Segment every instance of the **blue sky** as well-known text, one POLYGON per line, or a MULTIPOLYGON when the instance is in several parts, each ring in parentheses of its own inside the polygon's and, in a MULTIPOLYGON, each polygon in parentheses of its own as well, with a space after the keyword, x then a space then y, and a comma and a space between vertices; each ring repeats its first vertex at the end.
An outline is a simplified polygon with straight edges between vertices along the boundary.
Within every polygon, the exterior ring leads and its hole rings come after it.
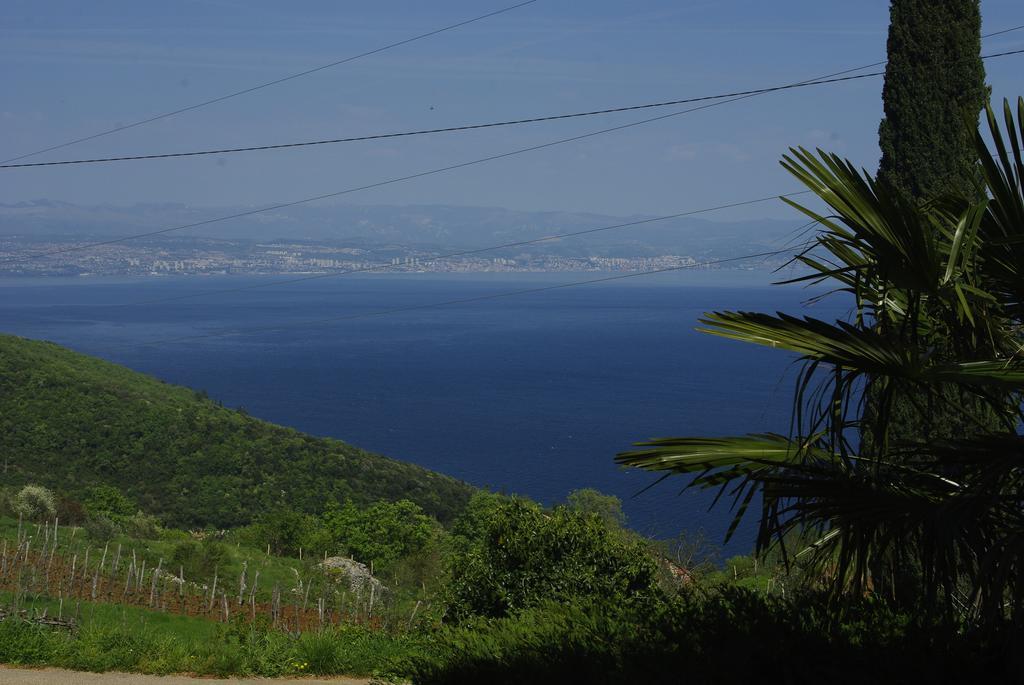
MULTIPOLYGON (((852 2, 651 2, 542 0, 516 11, 201 110, 41 156, 39 160, 269 143, 463 124, 696 96, 791 82, 883 59, 889 3, 876 0, 852 2)), ((511 0, 420 2, 400 0, 283 3, 230 0, 154 3, 133 1, 53 2, 6 0, 0 6, 0 159, 300 71, 511 4, 511 0)), ((487 205, 527 210, 568 210, 626 215, 668 213, 787 191, 796 187, 776 163, 789 145, 822 146, 871 169, 876 165, 881 79, 867 80, 772 94, 500 161, 346 196, 350 203, 487 205)), ((482 157, 644 118, 648 113, 630 114, 468 133, 224 157, 0 172, 0 203, 45 198, 87 204, 175 202, 206 206, 253 205, 297 199, 482 157)), ((989 79, 997 98, 1024 94, 1024 57, 1011 57, 987 63, 989 79)), ((986 32, 1024 23, 1020 0, 985 0, 982 4, 986 32)), ((715 215, 721 219, 794 216, 779 202, 715 215)), ((986 41, 986 52, 1024 47, 1024 30, 986 41)))

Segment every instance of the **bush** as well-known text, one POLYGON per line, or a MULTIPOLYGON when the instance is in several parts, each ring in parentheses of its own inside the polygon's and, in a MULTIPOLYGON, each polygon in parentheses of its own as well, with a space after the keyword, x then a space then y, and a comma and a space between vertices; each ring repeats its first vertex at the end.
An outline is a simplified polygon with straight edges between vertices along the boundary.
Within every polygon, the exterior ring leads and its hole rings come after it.
POLYGON ((566 506, 569 510, 583 514, 596 514, 611 527, 623 527, 627 521, 622 508, 622 503, 620 499, 612 495, 606 495, 595 489, 589 488, 584 488, 571 491, 566 499, 566 506))
POLYGON ((420 506, 408 500, 401 500, 396 502, 379 502, 361 510, 349 501, 340 506, 334 503, 328 505, 321 519, 320 527, 337 549, 366 564, 373 564, 376 572, 391 570, 399 559, 422 552, 440 532, 439 524, 425 514, 420 506))
POLYGON ((33 665, 54 663, 60 651, 62 635, 50 630, 17 622, 13 620, 0 621, 0 663, 16 665, 33 665))
POLYGON ((173 549, 169 565, 169 570, 174 573, 183 572, 186 579, 191 580, 207 580, 212 578, 217 569, 223 570, 228 560, 228 552, 226 547, 221 543, 204 538, 201 542, 192 540, 180 542, 173 549))
POLYGON ((120 627, 89 625, 82 628, 74 638, 73 649, 68 649, 61 664, 73 669, 100 672, 115 670, 153 670, 141 668, 141 663, 166 660, 178 652, 172 646, 174 641, 163 638, 151 629, 139 628, 131 630, 120 627))
POLYGON ((64 495, 60 495, 57 501, 56 517, 58 518, 61 525, 79 526, 85 522, 87 515, 84 506, 78 501, 71 497, 64 495))
POLYGON ((145 539, 158 539, 161 535, 161 529, 155 516, 148 515, 141 511, 139 511, 123 521, 122 526, 125 533, 131 537, 145 539))
POLYGON ((295 668, 298 672, 325 675, 341 673, 358 676, 379 676, 389 681, 398 679, 405 680, 407 666, 418 649, 415 637, 391 635, 383 631, 355 625, 345 625, 302 634, 294 643, 293 658, 303 668, 295 668))
POLYGON ((121 532, 120 526, 110 519, 102 515, 94 516, 89 515, 83 526, 86 533, 92 540, 99 542, 103 542, 111 540, 121 532))
POLYGON ((598 514, 583 515, 561 507, 548 514, 534 503, 522 500, 511 500, 490 510, 482 524, 482 537, 466 551, 455 555, 451 566, 451 579, 447 592, 446 620, 456 623, 475 616, 500 617, 538 605, 546 600, 569 601, 580 598, 602 598, 626 604, 658 599, 658 568, 643 542, 630 539, 611 529, 598 514))
POLYGON ((642 608, 604 600, 543 603, 503 619, 476 619, 441 632, 423 656, 413 660, 408 669, 417 685, 592 683, 713 683, 724 685, 758 682, 861 684, 923 682, 1019 682, 1020 668, 1005 656, 1017 644, 1010 638, 995 639, 958 632, 954 627, 916 622, 892 612, 884 603, 865 601, 850 609, 846 621, 838 622, 822 597, 815 595, 788 601, 734 588, 702 595, 692 593, 642 608))
POLYGON ((393 502, 379 502, 362 509, 349 500, 340 505, 332 499, 321 516, 314 516, 283 507, 266 511, 254 525, 236 532, 232 538, 260 548, 268 546, 278 555, 296 557, 302 549, 308 556, 317 557, 325 553, 332 555, 344 554, 373 567, 375 574, 394 571, 398 560, 424 553, 443 532, 439 524, 424 512, 420 506, 408 500, 393 502))
POLYGON ((48 489, 37 485, 26 485, 16 495, 13 502, 13 509, 15 513, 30 521, 40 521, 53 518, 57 510, 56 496, 48 489))
POLYGON ((261 546, 269 545, 274 554, 282 556, 297 556, 309 535, 317 526, 317 521, 315 517, 284 507, 268 511, 261 515, 258 521, 252 528, 261 546))
POLYGON ((297 670, 320 675, 337 673, 341 659, 339 642, 329 633, 325 631, 302 634, 296 647, 296 660, 293 665, 297 670))
POLYGON ((90 489, 84 502, 87 513, 91 517, 103 517, 115 522, 119 522, 130 517, 137 510, 133 502, 119 490, 115 487, 108 485, 100 485, 90 489))
POLYGON ((467 550, 474 544, 483 540, 492 519, 498 510, 504 505, 511 501, 511 498, 499 494, 483 491, 479 491, 471 497, 463 512, 454 521, 451 528, 452 537, 456 546, 463 551, 467 550))

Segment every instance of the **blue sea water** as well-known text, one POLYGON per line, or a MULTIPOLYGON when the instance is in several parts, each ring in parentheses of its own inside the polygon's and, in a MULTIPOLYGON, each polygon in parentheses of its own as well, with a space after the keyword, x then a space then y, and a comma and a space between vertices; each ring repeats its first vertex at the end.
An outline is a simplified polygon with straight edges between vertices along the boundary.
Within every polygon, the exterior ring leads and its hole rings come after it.
MULTIPOLYGON (((337 437, 369 450, 416 463, 473 483, 555 504, 575 488, 592 487, 621 497, 632 527, 660 537, 701 530, 720 542, 732 516, 726 503, 708 511, 712 492, 680 491, 686 480, 675 477, 635 497, 653 479, 649 474, 617 468, 611 458, 636 440, 667 435, 723 435, 787 430, 794 375, 793 355, 695 332, 698 317, 711 310, 787 311, 831 319, 844 313, 844 302, 830 299, 808 311, 802 305, 809 292, 795 287, 768 287, 766 275, 736 272, 698 272, 542 291, 424 308, 425 304, 481 298, 596 277, 592 274, 496 275, 385 275, 316 280, 293 285, 165 301, 219 289, 264 284, 280 278, 0 280, 0 331, 52 341, 209 394, 229 406, 245 408, 250 414, 311 433, 337 437)), ((748 520, 725 551, 744 552, 750 547, 754 521, 748 520)))

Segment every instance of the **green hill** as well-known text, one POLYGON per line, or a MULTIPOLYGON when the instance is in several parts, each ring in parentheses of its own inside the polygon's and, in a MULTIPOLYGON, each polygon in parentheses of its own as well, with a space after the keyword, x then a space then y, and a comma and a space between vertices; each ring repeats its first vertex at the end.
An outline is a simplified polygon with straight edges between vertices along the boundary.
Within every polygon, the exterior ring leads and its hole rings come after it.
POLYGON ((246 524, 268 508, 283 506, 309 512, 321 511, 330 498, 365 505, 378 500, 411 499, 440 520, 448 521, 463 508, 473 490, 469 485, 419 467, 361 450, 337 440, 314 437, 221 407, 200 393, 52 344, 0 334, 0 485, 38 483, 76 496, 101 483, 116 485, 143 509, 175 527, 231 527, 246 524))

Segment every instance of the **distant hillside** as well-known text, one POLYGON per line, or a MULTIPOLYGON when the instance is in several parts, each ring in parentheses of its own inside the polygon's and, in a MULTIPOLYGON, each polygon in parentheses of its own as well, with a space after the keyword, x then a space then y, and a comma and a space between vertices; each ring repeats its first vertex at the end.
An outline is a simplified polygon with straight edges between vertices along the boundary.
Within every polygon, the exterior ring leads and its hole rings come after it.
MULTIPOLYGON (((314 241, 366 247, 399 246, 446 250, 476 248, 631 222, 645 217, 625 217, 573 212, 518 211, 491 207, 333 205, 294 206, 250 216, 244 219, 211 224, 161 236, 161 240, 202 237, 244 241, 314 241)), ((630 257, 675 254, 720 258, 776 247, 802 222, 797 218, 785 222, 772 220, 717 222, 698 217, 684 217, 673 220, 643 224, 568 239, 549 241, 523 249, 525 253, 576 256, 630 257)), ((197 208, 176 204, 142 204, 131 206, 84 206, 46 200, 0 205, 0 235, 36 238, 55 236, 97 239, 136 234, 246 211, 254 207, 197 208)))
POLYGON ((379 500, 411 499, 442 521, 450 520, 464 506, 473 489, 466 484, 408 463, 369 453, 336 440, 313 437, 224 408, 191 389, 169 385, 146 375, 48 343, 0 334, 0 484, 38 483, 76 495, 99 483, 115 484, 147 511, 176 527, 231 527, 248 523, 263 510, 282 504, 304 511, 320 511, 330 497, 365 504, 379 500))

